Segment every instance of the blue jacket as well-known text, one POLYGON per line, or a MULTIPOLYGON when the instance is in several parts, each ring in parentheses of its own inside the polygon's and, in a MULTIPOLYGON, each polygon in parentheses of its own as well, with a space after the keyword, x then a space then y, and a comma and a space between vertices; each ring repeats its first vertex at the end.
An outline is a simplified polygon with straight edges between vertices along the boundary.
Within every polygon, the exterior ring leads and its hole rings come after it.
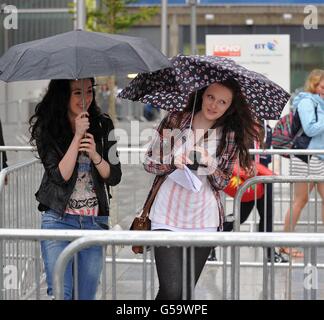
MULTIPOLYGON (((313 94, 305 92, 302 92, 297 95, 293 101, 293 106, 294 110, 298 110, 299 115, 303 129, 307 136, 312 138, 309 144, 308 149, 324 149, 324 99, 317 94, 313 94), (317 105, 317 120, 316 122, 315 107, 317 105)), ((319 155, 317 156, 324 160, 324 155, 319 155)))

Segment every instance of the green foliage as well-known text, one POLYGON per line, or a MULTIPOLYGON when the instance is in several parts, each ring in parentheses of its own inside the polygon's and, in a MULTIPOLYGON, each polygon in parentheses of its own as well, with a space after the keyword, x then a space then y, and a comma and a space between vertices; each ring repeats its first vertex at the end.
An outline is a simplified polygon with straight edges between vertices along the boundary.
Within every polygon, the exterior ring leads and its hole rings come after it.
MULTIPOLYGON (((99 6, 96 7, 96 0, 86 0, 86 30, 100 32, 104 32, 112 34, 127 30, 127 29, 137 23, 148 21, 159 12, 158 7, 139 7, 136 13, 130 13, 128 5, 136 3, 138 0, 101 0, 99 6)), ((116 119, 116 109, 115 96, 111 94, 108 105, 102 107, 107 110, 113 121, 116 119)), ((106 82, 109 83, 109 87, 115 88, 115 79, 113 75, 112 77, 107 78, 106 82)), ((70 3, 69 6, 71 14, 76 14, 76 9, 74 3, 70 3)))
MULTIPOLYGON (((196 48, 198 56, 199 55, 205 55, 206 53, 206 49, 205 44, 197 44, 196 48)), ((185 43, 183 47, 183 52, 182 52, 183 54, 188 55, 192 54, 191 51, 191 44, 189 43, 185 43)))
POLYGON ((158 13, 158 7, 139 7, 137 13, 129 13, 129 8, 127 5, 136 3, 138 0, 101 0, 100 6, 95 9, 91 4, 91 0, 87 0, 87 29, 93 31, 105 32, 112 33, 117 33, 120 31, 124 31, 126 30, 135 24, 145 21, 149 21, 152 17, 158 13))
POLYGON ((74 16, 76 12, 76 6, 74 2, 69 2, 68 5, 68 9, 69 7, 68 13, 71 15, 71 19, 74 20, 75 20, 75 17, 74 16))

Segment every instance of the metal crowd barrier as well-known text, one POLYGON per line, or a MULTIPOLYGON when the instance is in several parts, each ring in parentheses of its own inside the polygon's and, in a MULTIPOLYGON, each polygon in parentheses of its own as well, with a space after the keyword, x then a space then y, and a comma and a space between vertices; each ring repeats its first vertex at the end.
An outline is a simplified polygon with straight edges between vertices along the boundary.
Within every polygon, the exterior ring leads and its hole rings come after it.
MULTIPOLYGON (((43 168, 37 159, 33 159, 10 167, 1 171, 0 176, 0 197, 2 212, 0 223, 0 228, 38 228, 40 220, 36 205, 34 194, 40 183, 43 168), (5 177, 7 177, 7 184, 5 184, 5 177)), ((35 288, 35 276, 38 272, 31 262, 39 260, 40 256, 38 243, 25 241, 17 241, 13 243, 1 241, 1 259, 5 259, 6 263, 1 265, 17 265, 19 272, 18 290, 5 292, 6 299, 27 298, 35 288)), ((315 154, 324 154, 324 151, 314 150, 250 150, 252 154, 315 154)), ((235 258, 232 270, 236 270, 238 261, 240 267, 244 266, 253 268, 257 266, 261 266, 265 267, 264 261, 250 262, 237 260, 236 251, 235 246, 232 250, 233 257, 235 258)), ((275 264, 276 269, 289 269, 290 274, 288 298, 292 296, 291 283, 291 269, 303 268, 304 264, 290 262, 289 264, 284 266, 275 264)), ((131 264, 144 263, 142 259, 116 259, 116 250, 114 251, 115 257, 105 259, 108 263, 115 262, 119 264, 127 263, 131 264)), ((239 273, 235 272, 236 280, 231 283, 231 295, 237 298, 239 295, 239 273)), ((216 268, 223 265, 223 261, 227 261, 227 250, 220 250, 222 257, 216 262, 208 262, 207 265, 211 265, 216 268)), ((33 147, 8 147, 0 147, 0 151, 32 151, 33 147)), ((145 148, 119 148, 119 152, 130 152, 141 153, 145 152, 145 148)), ((266 177, 255 177, 252 183, 261 182, 258 179, 266 177)), ((280 182, 280 189, 283 184, 290 183, 284 179, 280 182)), ((263 292, 264 294, 263 298, 267 298, 268 291, 264 288, 263 292)), ((270 297, 273 298, 275 290, 270 288, 270 297)), ((292 192, 290 192, 287 202, 291 201, 292 192)), ((256 224, 256 214, 253 218, 252 224, 256 224)), ((312 250, 309 255, 314 256, 314 252, 312 250)), ((265 279, 268 273, 263 271, 265 279)), ((227 297, 226 288, 223 297, 227 297)), ((318 269, 322 268, 321 264, 318 264, 318 269)), ((310 224, 309 218, 305 223, 310 224)), ((273 283, 273 276, 271 276, 271 283, 273 283)), ((283 201, 279 199, 280 206, 283 201)), ((305 259, 310 260, 306 254, 305 259)), ((227 201, 233 201, 233 199, 227 199, 227 201)), ((137 201, 133 202, 136 206, 137 201)), ((114 267, 116 273, 116 264, 114 267)), ((263 284, 267 283, 263 280, 263 284)), ((146 263, 149 261, 145 259, 146 263)))
POLYGON ((72 241, 83 236, 94 235, 101 231, 79 230, 52 230, 30 229, 4 228, 0 228, 0 241, 1 245, 0 264, 4 268, 0 274, 0 300, 19 300, 32 299, 39 300, 46 297, 45 288, 45 278, 40 251, 40 240, 67 240, 72 241))
MULTIPOLYGON (((107 299, 108 293, 111 293, 111 299, 116 299, 124 293, 119 294, 117 260, 115 251, 117 245, 139 245, 150 246, 152 251, 144 250, 143 261, 141 265, 142 272, 130 271, 138 276, 137 299, 153 299, 156 291, 154 269, 154 264, 149 262, 148 254, 153 262, 154 246, 180 246, 184 248, 190 248, 202 246, 221 246, 225 251, 233 252, 233 248, 260 247, 264 250, 268 247, 282 246, 293 247, 298 246, 303 247, 307 251, 318 249, 324 247, 324 234, 316 234, 282 233, 278 234, 264 233, 199 233, 183 232, 179 233, 159 232, 107 231, 71 230, 26 230, 0 229, 0 240, 28 241, 33 242, 36 252, 40 240, 66 240, 73 241, 62 253, 56 263, 54 277, 54 284, 55 299, 63 299, 63 276, 66 265, 76 252, 92 245, 103 245, 103 252, 107 253, 107 246, 111 246, 112 254, 112 262, 111 273, 108 272, 106 264, 104 266, 101 284, 101 299, 107 299)), ((323 265, 309 263, 305 260, 297 275, 295 286, 304 291, 304 299, 322 299, 324 290, 321 286, 319 272, 323 271, 323 265)), ((219 273, 221 281, 208 281, 208 288, 203 288, 211 293, 221 291, 220 299, 246 299, 245 295, 241 297, 237 288, 233 287, 232 282, 236 280, 230 277, 228 268, 233 268, 235 257, 226 255, 222 264, 218 267, 213 267, 213 274, 219 273)), ((17 280, 14 281, 14 275, 19 274, 18 270, 14 273, 4 274, 5 279, 2 278, 0 284, 5 284, 0 289, 1 298, 15 298, 7 295, 7 291, 18 291, 22 288, 13 288, 13 284, 17 284, 17 280)), ((41 264, 39 259, 34 259, 35 291, 37 295, 27 297, 41 299, 41 264)), ((251 290, 257 290, 258 275, 253 272, 251 290)), ((268 292, 268 286, 260 287, 263 299, 276 299, 276 295, 268 295, 262 292, 265 288, 268 292)), ((282 285, 281 274, 276 273, 278 281, 273 280, 273 289, 282 285)), ((264 263, 268 273, 274 269, 273 263, 264 263)), ((15 265, 4 264, 5 267, 12 267, 8 270, 15 270, 15 265)), ((184 249, 184 263, 187 258, 184 249)), ((192 290, 192 297, 195 298, 195 292, 192 290)), ((283 299, 282 293, 276 293, 283 299)), ((125 293, 121 298, 125 300, 125 293)), ((301 295, 296 297, 301 300, 301 295)), ((192 266, 194 261, 190 260, 192 266)), ((132 287, 134 288, 134 278, 132 287)), ((289 295, 284 296, 289 299, 289 295)))
POLYGON ((235 222, 234 223, 234 227, 235 231, 239 231, 239 225, 238 221, 240 221, 240 209, 241 199, 245 191, 251 186, 260 183, 267 184, 272 183, 299 183, 303 182, 310 183, 312 182, 317 183, 324 183, 324 176, 309 176, 305 177, 297 176, 279 176, 275 175, 273 176, 257 176, 246 180, 238 189, 233 202, 235 222))
MULTIPOLYGON (((37 205, 34 194, 40 182, 42 173, 42 167, 38 159, 32 159, 1 170, 0 175, 0 206, 1 210, 0 221, 0 228, 9 228, 13 229, 26 228, 35 229, 40 227, 40 220, 37 211, 37 205)), ((0 291, 8 299, 14 299, 26 296, 35 288, 35 269, 33 261, 40 259, 39 249, 31 242, 12 241, 0 240, 0 259, 1 261, 0 266, 5 266, 0 273, 0 288, 4 285, 3 281, 3 275, 12 272, 18 272, 14 285, 17 289, 4 292, 0 291)))
MULTIPOLYGON (((312 182, 317 183, 324 183, 324 176, 320 177, 320 176, 315 177, 313 176, 304 177, 296 176, 257 176, 247 180, 239 187, 234 200, 234 229, 236 232, 240 230, 240 215, 241 199, 244 193, 249 187, 258 183, 268 184, 271 183, 297 183, 304 182, 308 183, 312 182)), ((235 292, 236 297, 239 297, 240 269, 239 267, 240 263, 240 253, 238 249, 234 246, 232 253, 234 257, 234 267, 232 270, 232 276, 234 280, 232 283, 233 286, 232 291, 235 292)), ((312 249, 311 254, 304 254, 304 263, 306 264, 317 265, 317 258, 316 251, 312 249)), ((292 273, 292 261, 290 258, 289 263, 289 280, 288 295, 291 299, 292 291, 291 283, 292 273)), ((272 268, 271 273, 271 296, 274 297, 273 285, 274 287, 274 271, 272 268)), ((266 271, 266 264, 263 265, 264 271, 264 285, 267 281, 268 275, 266 271)), ((290 207, 290 221, 292 218, 292 207, 290 207)), ((315 207, 315 217, 317 217, 317 211, 315 207)), ((264 289, 264 294, 268 293, 264 289)), ((276 237, 278 234, 276 232, 276 237)), ((311 293, 314 295, 314 292, 311 293)))
MULTIPOLYGON (((271 155, 271 162, 268 167, 277 174, 283 176, 291 176, 292 159, 293 155, 324 155, 324 150, 295 150, 261 149, 250 149, 249 152, 253 155, 271 155), (291 158, 287 158, 281 157, 280 155, 286 155, 291 158)), ((294 186, 288 183, 282 183, 278 184, 274 184, 272 192, 273 196, 272 206, 275 214, 274 215, 273 228, 278 227, 282 225, 286 213, 292 204, 294 186)), ((299 226, 307 226, 308 230, 310 226, 315 226, 314 231, 317 226, 317 221, 309 219, 311 208, 316 207, 322 201, 316 194, 312 195, 308 191, 309 200, 304 209, 308 215, 307 219, 301 218, 298 223, 299 226)), ((250 218, 246 221, 242 227, 247 226, 249 231, 252 231, 256 229, 258 218, 256 207, 255 205, 252 213, 251 213, 250 218)), ((227 196, 225 197, 226 211, 229 213, 234 211, 233 204, 233 199, 227 196)), ((267 214, 265 206, 265 216, 267 214)), ((267 229, 265 225, 263 229, 267 229)))
POLYGON ((43 168, 39 160, 34 158, 3 169, 0 173, 0 205, 2 212, 0 222, 0 227, 13 228, 39 228, 39 217, 35 214, 37 210, 37 204, 35 200, 35 193, 40 184, 43 172, 43 168))
MULTIPOLYGON (((127 207, 123 198, 118 198, 121 190, 128 188, 129 182, 125 174, 121 183, 112 189, 113 195, 111 221, 112 225, 120 224, 123 214, 127 215, 131 215, 142 203, 153 177, 144 172, 141 165, 132 165, 129 163, 123 165, 123 170, 134 170, 138 174, 142 174, 143 185, 141 190, 141 185, 132 192, 127 194, 127 207), (129 202, 133 209, 129 210, 129 202), (121 210, 123 213, 119 214, 121 210)), ((251 155, 271 155, 273 160, 269 167, 274 171, 280 175, 289 175, 290 160, 279 156, 281 154, 287 154, 291 156, 294 154, 324 154, 324 150, 297 150, 259 149, 250 149, 251 155), (278 156, 278 158, 273 157, 278 156)), ((289 194, 288 186, 285 184, 281 184, 273 190, 273 203, 276 213, 274 222, 274 226, 280 226, 283 222, 283 217, 290 204, 292 194, 289 194)), ((28 146, 0 146, 0 152, 6 151, 9 152, 28 152, 35 151, 35 148, 28 146)), ((143 154, 147 148, 135 147, 130 148, 124 147, 117 148, 121 154, 131 154, 135 158, 143 154)), ((249 218, 241 228, 247 228, 252 232, 257 224, 258 217, 255 209, 249 218)), ((225 209, 227 213, 233 212, 233 198, 224 194, 225 209)), ((306 226, 317 223, 314 221, 300 219, 299 224, 306 226)), ((319 199, 313 197, 308 201, 312 205, 317 205, 319 199)), ((38 186, 35 186, 35 191, 38 186)))
MULTIPOLYGON (((320 234, 309 234, 287 233, 276 234, 266 233, 211 233, 171 232, 155 231, 156 232, 112 231, 104 234, 79 238, 68 245, 59 257, 55 266, 53 283, 55 299, 59 300, 63 299, 63 282, 65 270, 68 262, 77 252, 90 246, 97 245, 103 246, 103 253, 109 244, 113 248, 117 245, 142 245, 146 246, 144 252, 143 263, 142 298, 146 300, 147 276, 147 249, 149 245, 151 249, 151 257, 155 246, 179 246, 183 247, 184 253, 184 264, 188 263, 185 248, 203 247, 223 246, 224 250, 228 248, 232 249, 238 247, 263 247, 261 248, 280 246, 300 246, 306 248, 318 248, 324 246, 324 235, 320 234)), ((228 280, 227 273, 227 263, 223 262, 222 267, 223 285, 223 299, 227 299, 228 280)), ((304 290, 311 292, 311 296, 306 296, 306 298, 316 299, 317 295, 317 283, 313 283, 310 287, 303 281, 304 290)), ((116 266, 113 270, 112 285, 113 288, 112 299, 117 299, 116 286, 116 266)), ((240 299, 239 290, 232 285, 231 299, 240 299)), ((151 297, 154 298, 154 285, 152 288, 152 269, 150 285, 151 297)), ((191 282, 193 282, 194 270, 193 272, 194 259, 190 260, 192 273, 191 276, 191 282)), ((273 261, 269 267, 268 263, 264 263, 264 268, 274 268, 273 261)), ((310 265, 305 260, 304 265, 304 270, 310 265)), ((184 282, 183 289, 183 295, 185 296, 186 287, 184 282)), ((107 298, 104 291, 102 298, 107 298)), ((194 300, 194 289, 191 293, 194 300)), ((113 264, 116 258, 113 254, 113 264)), ((216 284, 214 288, 208 288, 211 290, 216 289, 216 284)), ((186 280, 186 273, 182 276, 186 280)), ((232 255, 232 270, 233 268, 233 257, 232 255)), ((271 299, 274 299, 274 295, 271 295, 271 299)), ((232 276, 231 280, 233 283, 234 279, 232 276)), ((312 265, 315 269, 317 265, 312 265)))

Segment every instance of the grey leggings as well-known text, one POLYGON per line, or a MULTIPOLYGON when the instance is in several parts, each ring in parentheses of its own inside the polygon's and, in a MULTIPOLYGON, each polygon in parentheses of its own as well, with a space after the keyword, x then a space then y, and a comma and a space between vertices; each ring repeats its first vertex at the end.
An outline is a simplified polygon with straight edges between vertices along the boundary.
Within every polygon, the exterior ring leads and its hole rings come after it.
MULTIPOLYGON (((155 258, 158 277, 160 286, 159 291, 156 297, 156 300, 182 300, 182 290, 183 282, 182 284, 183 266, 183 251, 182 247, 155 247, 155 258)), ((196 247, 195 250, 194 268, 195 274, 195 284, 196 284, 210 252, 211 248, 209 247, 196 247)), ((187 294, 186 299, 191 300, 191 283, 190 278, 191 274, 190 267, 190 248, 187 249, 187 262, 186 266, 187 274, 187 294)))

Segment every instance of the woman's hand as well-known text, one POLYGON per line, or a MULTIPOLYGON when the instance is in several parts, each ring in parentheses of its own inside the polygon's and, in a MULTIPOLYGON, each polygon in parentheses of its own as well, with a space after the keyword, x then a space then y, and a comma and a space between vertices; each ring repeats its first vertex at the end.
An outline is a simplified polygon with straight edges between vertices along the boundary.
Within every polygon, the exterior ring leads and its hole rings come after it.
POLYGON ((246 170, 246 171, 247 178, 251 178, 253 177, 258 175, 256 174, 258 174, 255 166, 254 163, 251 167, 246 170))
POLYGON ((82 139, 85 135, 90 126, 90 123, 88 118, 89 116, 88 112, 81 112, 75 119, 75 135, 78 139, 82 139))
POLYGON ((179 169, 184 169, 184 165, 187 164, 193 164, 193 163, 188 157, 186 153, 182 153, 174 158, 174 165, 179 169))
POLYGON ((101 160, 101 156, 97 153, 96 148, 96 143, 95 143, 93 135, 89 133, 86 133, 86 137, 85 137, 80 140, 79 151, 84 151, 88 154, 90 159, 95 163, 99 163, 101 160))
POLYGON ((200 155, 200 159, 199 164, 203 165, 207 167, 213 162, 213 158, 209 155, 208 151, 204 148, 199 146, 195 146, 194 149, 194 151, 199 152, 201 156, 200 155))

